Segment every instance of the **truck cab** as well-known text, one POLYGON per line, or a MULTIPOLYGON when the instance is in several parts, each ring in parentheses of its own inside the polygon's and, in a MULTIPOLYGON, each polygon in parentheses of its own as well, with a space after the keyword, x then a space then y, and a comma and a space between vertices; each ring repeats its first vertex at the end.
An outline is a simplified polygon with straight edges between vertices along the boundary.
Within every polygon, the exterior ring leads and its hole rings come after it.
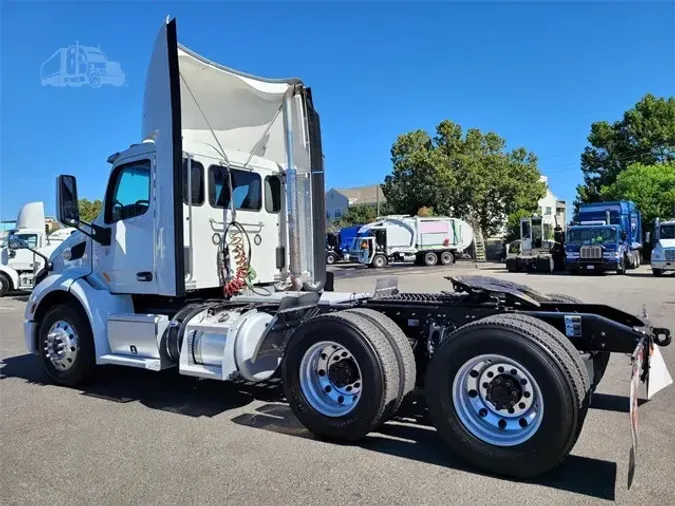
POLYGON ((575 273, 582 272, 595 272, 616 271, 620 273, 625 272, 625 258, 627 253, 625 243, 622 239, 619 227, 615 225, 608 225, 602 224, 569 226, 567 233, 565 247, 567 263, 567 269, 575 273))
POLYGON ((599 202, 581 205, 572 225, 568 229, 566 242, 567 270, 573 273, 615 271, 621 275, 630 269, 636 269, 641 264, 642 252, 642 217, 636 205, 630 201, 613 201, 611 202, 599 202))
POLYGON ((655 224, 654 246, 651 257, 651 268, 654 276, 660 276, 667 271, 675 271, 675 219, 664 221, 657 220, 655 224))
POLYGON ((49 256, 59 244, 65 240, 76 229, 70 228, 60 229, 48 235, 46 231, 44 207, 43 202, 32 202, 24 205, 19 212, 16 222, 16 227, 9 231, 2 248, 0 248, 0 297, 4 296, 7 292, 16 290, 23 291, 28 291, 32 290, 37 280, 37 275, 45 266, 45 257, 49 256), (23 245, 23 249, 11 249, 8 244, 17 242, 23 245))

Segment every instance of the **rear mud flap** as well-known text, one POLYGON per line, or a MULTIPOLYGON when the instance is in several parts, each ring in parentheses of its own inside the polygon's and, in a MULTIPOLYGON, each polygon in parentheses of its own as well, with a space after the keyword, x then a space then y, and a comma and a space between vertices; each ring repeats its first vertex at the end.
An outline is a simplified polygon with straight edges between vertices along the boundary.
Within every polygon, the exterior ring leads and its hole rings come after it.
POLYGON ((655 394, 673 383, 673 381, 661 354, 660 349, 648 336, 644 336, 637 345, 631 357, 632 374, 630 384, 629 400, 630 404, 630 422, 632 442, 629 457, 629 465, 627 486, 629 490, 634 480, 638 445, 638 397, 639 385, 642 380, 646 385, 646 396, 649 401, 655 394))

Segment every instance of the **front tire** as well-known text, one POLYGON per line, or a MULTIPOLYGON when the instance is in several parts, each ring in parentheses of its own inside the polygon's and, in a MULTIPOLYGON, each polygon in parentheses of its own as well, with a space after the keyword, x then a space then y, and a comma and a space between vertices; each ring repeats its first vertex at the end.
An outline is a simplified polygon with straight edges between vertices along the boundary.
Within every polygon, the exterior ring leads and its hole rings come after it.
POLYGON ((372 261, 372 266, 375 268, 384 268, 387 264, 387 260, 385 256, 381 254, 376 254, 372 261))
POLYGON ((626 273, 626 258, 622 257, 618 266, 617 265, 616 273, 619 275, 625 275, 626 273))
POLYGON ((54 383, 70 386, 86 381, 95 367, 95 355, 92 332, 86 316, 83 312, 66 303, 61 303, 49 309, 43 318, 38 331, 38 351, 46 374, 54 383))
POLYGON ((658 277, 662 276, 664 272, 664 270, 663 269, 653 268, 652 269, 653 276, 658 277))
POLYGON ((0 297, 4 297, 10 289, 11 287, 11 282, 8 277, 4 274, 0 272, 0 297))
POLYGON ((364 316, 344 311, 339 311, 314 318, 297 329, 288 343, 282 365, 282 376, 285 395, 294 414, 307 429, 317 436, 328 440, 352 442, 362 438, 381 423, 385 417, 393 412, 398 401, 401 380, 396 354, 384 334, 364 316))
POLYGON ((331 253, 326 256, 326 263, 329 265, 331 265, 335 263, 336 261, 336 256, 333 254, 331 253))
POLYGON ((427 403, 431 417, 440 435, 454 452, 485 471, 512 478, 525 479, 540 475, 554 468, 569 454, 579 434, 585 399, 584 386, 571 359, 558 341, 525 321, 514 321, 503 315, 493 315, 459 328, 449 336, 430 362, 425 383, 427 403))

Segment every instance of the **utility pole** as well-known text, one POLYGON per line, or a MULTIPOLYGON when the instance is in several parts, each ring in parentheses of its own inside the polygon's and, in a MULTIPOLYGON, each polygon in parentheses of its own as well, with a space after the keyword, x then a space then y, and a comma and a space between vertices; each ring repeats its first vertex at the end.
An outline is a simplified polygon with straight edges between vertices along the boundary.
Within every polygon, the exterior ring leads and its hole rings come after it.
POLYGON ((380 185, 378 184, 376 188, 376 211, 378 218, 380 215, 380 185))

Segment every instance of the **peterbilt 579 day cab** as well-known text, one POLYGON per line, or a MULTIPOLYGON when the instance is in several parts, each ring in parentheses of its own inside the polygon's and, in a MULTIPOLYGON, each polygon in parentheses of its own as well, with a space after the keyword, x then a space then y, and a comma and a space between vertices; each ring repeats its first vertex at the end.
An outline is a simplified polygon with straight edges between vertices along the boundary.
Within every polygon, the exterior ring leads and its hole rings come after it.
POLYGON ((654 276, 660 276, 667 271, 675 271, 675 219, 662 221, 657 217, 654 228, 654 246, 651 256, 651 268, 654 276))
POLYGON ((278 373, 290 406, 301 423, 319 437, 335 441, 357 441, 394 416, 407 394, 423 383, 432 422, 452 450, 484 471, 519 478, 533 477, 551 470, 568 455, 580 434, 592 393, 605 372, 610 352, 632 353, 632 414, 637 407, 635 392, 640 380, 648 380, 648 398, 671 381, 658 348, 670 344, 670 331, 612 307, 583 302, 486 277, 450 277, 453 290, 440 293, 400 293, 394 277, 379 280, 372 294, 332 292, 325 268, 325 238, 323 162, 319 121, 310 91, 299 79, 271 80, 247 75, 209 61, 177 43, 175 19, 161 26, 148 68, 141 135, 143 141, 109 157, 112 166, 101 215, 91 223, 83 223, 78 215, 76 178, 62 175, 57 180, 58 220, 79 228, 52 257, 50 274, 34 289, 26 305, 24 328, 27 348, 39 357, 48 376, 57 384, 73 385, 88 379, 100 363, 158 371, 172 368, 180 374, 215 380, 264 381, 278 373))
POLYGON ((8 239, 17 238, 25 242, 30 249, 12 250, 4 246, 0 247, 0 297, 4 296, 11 291, 30 291, 45 272, 43 270, 45 260, 75 229, 71 227, 59 229, 47 235, 45 224, 44 202, 32 202, 23 205, 18 214, 15 227, 8 232, 8 239))

